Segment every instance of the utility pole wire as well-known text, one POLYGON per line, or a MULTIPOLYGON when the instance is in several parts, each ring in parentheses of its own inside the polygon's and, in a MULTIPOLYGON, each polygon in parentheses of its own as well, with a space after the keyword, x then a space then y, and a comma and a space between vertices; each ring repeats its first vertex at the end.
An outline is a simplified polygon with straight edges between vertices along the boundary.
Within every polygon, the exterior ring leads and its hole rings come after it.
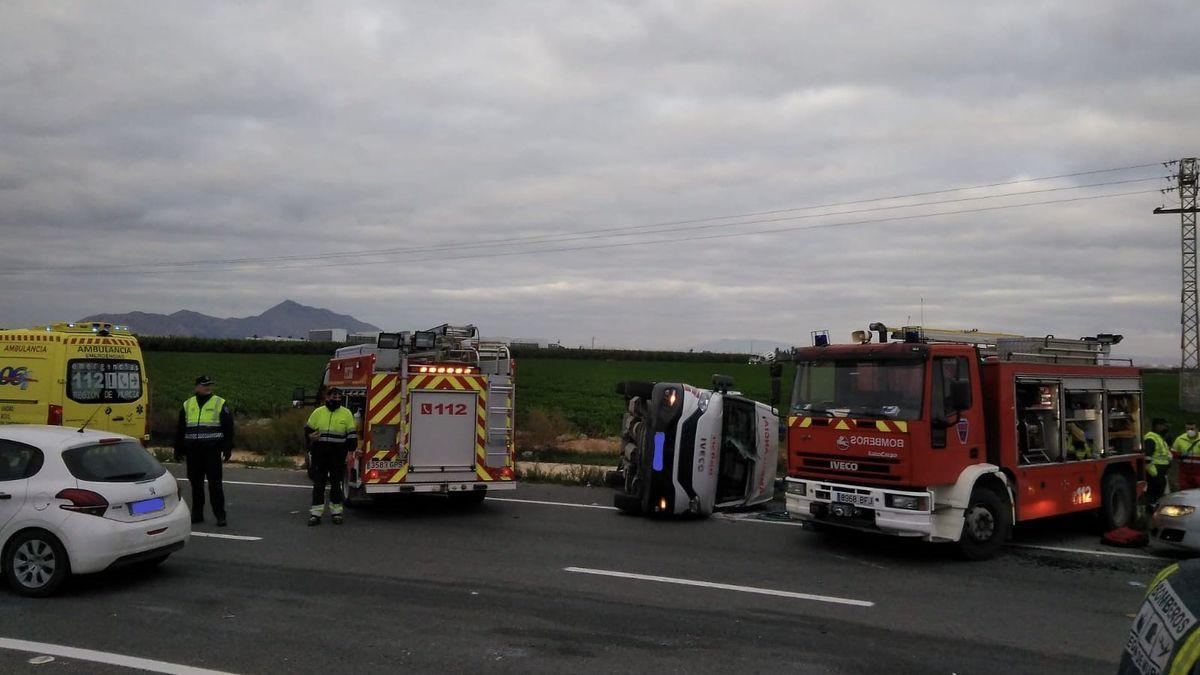
MULTIPOLYGON (((274 266, 250 266, 239 268, 246 271, 263 270, 306 270, 353 265, 354 266, 484 259, 491 258, 623 248, 673 243, 723 239, 746 236, 766 235, 790 232, 828 229, 956 215, 1013 209, 1157 193, 1156 189, 1093 195, 938 212, 893 216, 881 218, 762 229, 738 232, 727 232, 690 237, 681 237, 577 246, 483 253, 449 256, 392 259, 377 261, 353 261, 308 265, 274 266)), ((160 269, 142 273, 142 275, 208 273, 202 269, 160 269)), ((759 221, 746 221, 739 224, 767 223, 792 220, 786 217, 759 221)))
MULTIPOLYGON (((240 266, 264 263, 374 257, 406 253, 422 253, 489 248, 494 246, 557 243, 618 237, 644 236, 684 231, 694 231, 754 224, 818 218, 1005 198, 1010 197, 1138 183, 1166 179, 1167 175, 1147 177, 1069 186, 1064 186, 905 204, 764 219, 745 220, 732 222, 707 222, 717 220, 728 220, 734 216, 619 228, 588 230, 572 233, 415 247, 386 248, 367 251, 320 253, 316 254, 251 258, 221 259, 138 264, 89 265, 30 268, 11 268, 0 270, 0 276, 59 271, 69 271, 74 273, 135 269, 142 271, 166 268, 197 266, 240 266), (630 232, 631 228, 646 230, 639 232, 630 232)), ((794 209, 784 209, 747 215, 779 214, 825 207, 799 207, 794 209)), ((943 193, 976 188, 956 188, 923 194, 943 193)), ((984 187, 1033 181, 1039 178, 989 185, 984 187)), ((864 200, 860 203, 876 202, 899 197, 864 200)), ((1068 175, 1101 172, 1097 170, 1068 175)))

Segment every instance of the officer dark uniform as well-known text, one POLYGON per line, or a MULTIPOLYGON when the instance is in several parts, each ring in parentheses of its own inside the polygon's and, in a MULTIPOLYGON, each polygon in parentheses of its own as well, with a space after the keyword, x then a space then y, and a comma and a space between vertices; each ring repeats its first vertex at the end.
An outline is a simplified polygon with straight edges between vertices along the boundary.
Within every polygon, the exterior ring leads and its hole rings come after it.
POLYGON ((333 524, 343 523, 343 484, 347 453, 355 449, 357 442, 357 428, 354 416, 349 409, 342 406, 342 393, 336 387, 326 393, 325 404, 312 412, 305 426, 305 433, 310 442, 310 476, 314 482, 308 525, 320 525, 326 502, 325 489, 329 486, 329 509, 333 524))
POLYGON ((186 457, 188 478, 192 491, 192 523, 202 523, 205 500, 204 486, 206 479, 217 526, 226 527, 226 514, 222 480, 222 461, 228 461, 231 456, 234 434, 234 424, 232 411, 223 398, 212 394, 213 379, 203 375, 196 379, 195 395, 185 401, 179 413, 174 446, 176 459, 186 457))
POLYGON ((1135 618, 1125 645, 1118 671, 1119 675, 1185 675, 1196 673, 1200 657, 1200 622, 1196 619, 1200 614, 1200 560, 1189 560, 1168 566, 1155 577, 1135 618))

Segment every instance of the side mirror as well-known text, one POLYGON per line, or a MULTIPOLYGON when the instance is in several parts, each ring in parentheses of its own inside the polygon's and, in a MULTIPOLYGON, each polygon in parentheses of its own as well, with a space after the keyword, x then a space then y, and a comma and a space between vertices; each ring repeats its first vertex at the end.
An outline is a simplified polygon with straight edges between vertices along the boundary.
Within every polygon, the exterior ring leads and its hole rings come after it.
POLYGON ((772 363, 769 370, 770 376, 770 400, 769 405, 772 407, 777 407, 781 399, 781 385, 782 365, 778 363, 772 363))
POLYGON ((950 382, 951 392, 951 400, 952 406, 955 411, 961 411, 969 409, 972 405, 972 395, 970 381, 966 379, 957 379, 950 382))

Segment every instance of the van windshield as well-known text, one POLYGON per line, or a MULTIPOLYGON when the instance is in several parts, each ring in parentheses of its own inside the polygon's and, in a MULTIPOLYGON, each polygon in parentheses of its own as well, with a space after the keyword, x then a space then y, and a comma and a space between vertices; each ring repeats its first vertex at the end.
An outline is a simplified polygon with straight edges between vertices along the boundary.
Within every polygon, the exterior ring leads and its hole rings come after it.
POLYGON ((96 444, 73 448, 63 452, 63 460, 71 474, 78 480, 93 482, 134 482, 153 479, 162 476, 166 470, 160 463, 135 441, 123 441, 115 443, 96 444))
POLYGON ((792 400, 794 413, 805 415, 826 415, 832 417, 861 416, 885 419, 912 420, 920 416, 922 406, 925 363, 921 360, 888 360, 884 361, 832 360, 833 361, 799 363, 797 370, 792 400))
POLYGON ((139 362, 132 360, 94 359, 73 359, 68 362, 67 395, 73 401, 81 403, 126 403, 133 402, 141 398, 142 390, 141 368, 139 362))

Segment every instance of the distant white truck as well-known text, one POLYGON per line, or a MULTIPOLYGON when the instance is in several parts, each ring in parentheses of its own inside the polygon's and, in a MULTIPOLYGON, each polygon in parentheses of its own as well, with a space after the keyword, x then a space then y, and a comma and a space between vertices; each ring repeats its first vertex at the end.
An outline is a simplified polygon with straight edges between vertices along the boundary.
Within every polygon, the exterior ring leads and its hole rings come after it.
POLYGON ((617 384, 617 392, 626 398, 627 408, 622 427, 622 455, 617 470, 609 473, 608 482, 618 489, 613 501, 624 512, 657 515, 708 515, 717 509, 749 506, 770 501, 774 494, 779 445, 779 417, 773 408, 729 391, 732 382, 728 377, 714 376, 711 391, 680 383, 628 381, 617 384))

